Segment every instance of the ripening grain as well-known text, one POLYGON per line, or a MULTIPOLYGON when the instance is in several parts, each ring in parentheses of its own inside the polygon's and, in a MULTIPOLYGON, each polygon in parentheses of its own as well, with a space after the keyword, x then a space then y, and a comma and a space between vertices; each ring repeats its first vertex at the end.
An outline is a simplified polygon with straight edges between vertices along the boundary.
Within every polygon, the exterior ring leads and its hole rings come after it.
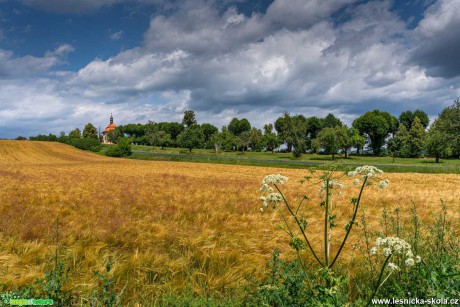
MULTIPOLYGON (((231 291, 244 284, 246 274, 253 274, 256 278, 264 268, 268 257, 277 246, 287 252, 286 236, 275 227, 279 217, 270 213, 260 214, 259 188, 263 177, 271 173, 282 173, 290 178, 286 187, 287 195, 299 197, 306 193, 312 198, 308 209, 309 225, 307 229, 312 236, 316 249, 321 250, 319 229, 322 225, 316 187, 301 186, 296 180, 306 175, 308 171, 244 166, 144 161, 105 158, 77 150, 63 144, 13 141, 0 141, 0 282, 14 287, 31 283, 43 274, 45 265, 54 251, 54 234, 55 220, 59 217, 61 254, 72 268, 71 287, 77 291, 87 291, 96 284, 93 269, 102 270, 109 255, 115 259, 114 276, 120 288, 126 287, 125 292, 129 297, 155 295, 158 291, 190 285, 203 291, 231 291)), ((438 211, 441 198, 448 206, 450 216, 458 222, 460 207, 460 175, 436 174, 384 174, 391 182, 388 190, 380 191, 370 187, 362 201, 370 225, 378 228, 383 205, 391 212, 398 207, 406 215, 412 202, 417 202, 420 218, 428 220, 438 211)), ((352 194, 344 193, 338 203, 338 222, 343 223, 351 210, 349 199, 352 194)), ((358 233, 354 232, 345 254, 350 254, 358 233)), ((341 227, 334 230, 336 234, 343 234, 341 227)))

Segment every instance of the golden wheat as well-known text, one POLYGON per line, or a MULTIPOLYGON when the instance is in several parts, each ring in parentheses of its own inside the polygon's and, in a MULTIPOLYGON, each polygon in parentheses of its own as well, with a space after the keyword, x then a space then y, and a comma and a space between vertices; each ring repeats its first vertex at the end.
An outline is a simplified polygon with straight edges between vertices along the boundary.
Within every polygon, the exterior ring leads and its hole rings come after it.
MULTIPOLYGON (((321 228, 323 219, 316 188, 295 181, 306 175, 308 171, 259 167, 111 159, 80 151, 62 144, 38 142, 0 141, 0 282, 10 287, 18 287, 33 283, 36 278, 41 277, 54 251, 54 234, 55 220, 59 217, 61 254, 72 269, 70 286, 74 291, 88 292, 98 283, 92 270, 102 271, 109 256, 114 258, 113 276, 132 304, 141 297, 155 297, 159 292, 191 286, 198 291, 223 292, 233 291, 244 284, 246 275, 251 274, 257 278, 264 269, 267 259, 276 247, 287 253, 287 237, 277 229, 278 215, 270 213, 260 214, 259 188, 262 178, 269 173, 281 173, 291 178, 284 190, 293 200, 307 193, 312 199, 308 206, 309 225, 307 229, 317 250, 321 250, 321 228)), ((368 190, 362 202, 371 227, 378 226, 383 206, 391 211, 397 208, 408 213, 412 201, 417 202, 420 218, 428 221, 439 208, 441 198, 447 204, 452 218, 458 221, 460 206, 460 175, 385 174, 392 184, 386 191, 368 190)), ((349 199, 354 191, 343 194, 337 212, 338 222, 344 224, 351 209, 349 199)), ((357 235, 353 232, 346 253, 352 253, 351 246, 357 242, 357 235)), ((344 230, 336 229, 333 234, 342 235, 344 230)))

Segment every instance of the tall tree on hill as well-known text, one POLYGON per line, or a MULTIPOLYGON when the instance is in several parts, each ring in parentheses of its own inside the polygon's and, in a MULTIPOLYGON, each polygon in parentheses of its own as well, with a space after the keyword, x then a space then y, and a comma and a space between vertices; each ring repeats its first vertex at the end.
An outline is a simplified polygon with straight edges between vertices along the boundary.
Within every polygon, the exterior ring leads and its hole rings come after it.
POLYGON ((362 135, 366 135, 370 140, 370 145, 375 155, 380 155, 382 147, 385 143, 386 138, 391 134, 396 133, 398 126, 398 119, 387 112, 383 112, 378 110, 367 112, 363 115, 357 118, 353 123, 353 127, 357 129, 362 135))
POLYGON ((98 132, 94 125, 93 125, 90 123, 89 123, 84 127, 83 134, 83 138, 93 138, 98 139, 98 132))
POLYGON ((69 132, 69 137, 72 138, 81 138, 81 132, 79 128, 77 128, 69 132))
POLYGON ((186 126, 188 128, 192 126, 193 125, 197 124, 197 123, 194 111, 190 110, 188 110, 184 112, 184 116, 182 122, 182 124, 186 126))

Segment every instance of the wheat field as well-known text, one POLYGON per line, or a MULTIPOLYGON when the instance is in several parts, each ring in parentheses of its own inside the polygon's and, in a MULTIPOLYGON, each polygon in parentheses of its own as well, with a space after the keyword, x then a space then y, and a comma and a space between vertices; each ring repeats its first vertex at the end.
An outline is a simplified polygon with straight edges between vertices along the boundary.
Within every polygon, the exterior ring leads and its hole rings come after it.
MULTIPOLYGON (((201 293, 228 293, 244 287, 249 275, 255 278, 261 278, 268 259, 275 248, 279 248, 288 256, 287 236, 275 226, 279 221, 278 214, 270 212, 260 213, 259 190, 262 178, 269 173, 280 173, 290 178, 285 188, 286 194, 295 199, 306 193, 312 198, 305 212, 309 222, 307 229, 315 248, 320 252, 322 218, 316 186, 302 185, 296 181, 309 173, 305 170, 299 170, 244 166, 133 160, 108 158, 77 150, 64 144, 26 141, 0 141, 0 282, 2 290, 33 284, 51 264, 56 242, 55 227, 59 219, 59 252, 71 269, 69 288, 83 293, 91 290, 97 282, 93 270, 102 271, 108 258, 114 258, 113 277, 129 302, 135 302, 142 298, 154 297, 160 293, 189 286, 201 293)), ((439 209, 441 199, 447 204, 450 218, 458 223, 460 215, 460 175, 440 174, 384 174, 391 182, 388 189, 383 191, 370 187, 362 199, 370 227, 378 228, 383 207, 392 212, 399 207, 402 215, 408 215, 412 200, 417 204, 420 217, 428 222, 439 209)), ((344 223, 352 210, 348 199, 357 192, 350 184, 350 190, 337 199, 338 224, 344 223)), ((359 243, 357 231, 353 233, 342 260, 344 264, 355 252, 352 246, 359 243)), ((344 230, 338 229, 333 232, 339 236, 344 230)))

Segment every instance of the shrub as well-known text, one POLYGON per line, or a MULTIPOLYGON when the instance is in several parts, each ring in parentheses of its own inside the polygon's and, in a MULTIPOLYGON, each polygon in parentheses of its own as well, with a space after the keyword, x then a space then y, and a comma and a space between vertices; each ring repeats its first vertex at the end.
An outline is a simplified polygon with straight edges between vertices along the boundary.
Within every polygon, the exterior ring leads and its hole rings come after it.
POLYGON ((122 138, 120 138, 116 146, 114 146, 110 148, 106 151, 106 155, 108 156, 115 157, 126 157, 131 155, 132 153, 130 142, 130 139, 122 138))
POLYGON ((92 138, 73 138, 69 140, 69 145, 71 145, 79 149, 92 151, 93 152, 97 152, 101 150, 101 146, 100 142, 96 139, 92 138))

